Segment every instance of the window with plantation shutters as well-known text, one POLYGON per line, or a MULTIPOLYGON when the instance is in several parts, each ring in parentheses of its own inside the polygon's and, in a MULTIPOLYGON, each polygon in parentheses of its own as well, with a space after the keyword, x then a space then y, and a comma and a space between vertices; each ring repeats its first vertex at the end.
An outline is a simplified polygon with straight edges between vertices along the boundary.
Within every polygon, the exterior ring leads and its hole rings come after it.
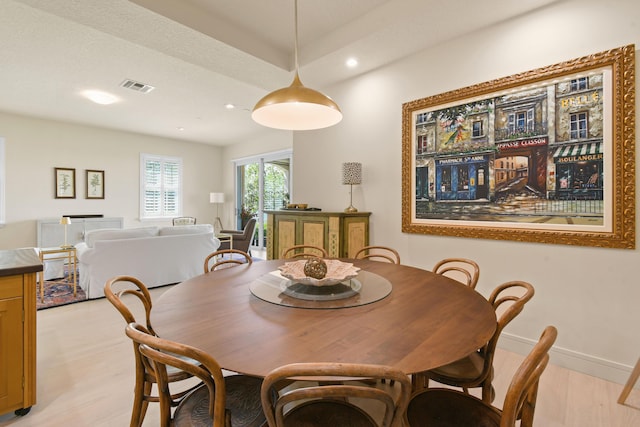
POLYGON ((146 154, 141 154, 141 219, 147 219, 170 218, 181 215, 182 199, 181 189, 182 177, 182 161, 180 158, 168 157, 146 154))

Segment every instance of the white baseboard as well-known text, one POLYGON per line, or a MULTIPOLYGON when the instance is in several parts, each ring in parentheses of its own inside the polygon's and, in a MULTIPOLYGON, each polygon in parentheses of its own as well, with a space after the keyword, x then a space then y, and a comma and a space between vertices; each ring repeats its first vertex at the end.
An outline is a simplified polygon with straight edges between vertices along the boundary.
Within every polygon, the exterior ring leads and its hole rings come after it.
MULTIPOLYGON (((609 360, 555 346, 550 349, 550 363, 569 369, 609 381, 621 384, 625 384, 633 368, 633 367, 609 360)), ((502 332, 499 342, 498 347, 508 351, 524 355, 528 354, 537 341, 502 332)))

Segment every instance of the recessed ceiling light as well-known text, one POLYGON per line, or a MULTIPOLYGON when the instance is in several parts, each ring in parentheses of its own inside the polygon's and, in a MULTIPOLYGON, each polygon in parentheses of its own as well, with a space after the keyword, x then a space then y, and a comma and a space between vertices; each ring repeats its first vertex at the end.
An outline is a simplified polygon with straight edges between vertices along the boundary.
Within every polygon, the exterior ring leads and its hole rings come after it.
POLYGON ((177 130, 180 131, 184 131, 184 127, 178 127, 177 130))
POLYGON ((103 105, 107 105, 112 104, 119 101, 119 98, 109 93, 97 90, 86 90, 82 92, 82 95, 90 100, 95 103, 103 105))
POLYGON ((348 58, 346 62, 347 67, 351 68, 355 68, 358 64, 358 60, 355 58, 348 58))
POLYGON ((228 104, 225 104, 225 108, 230 110, 235 108, 235 105, 230 103, 226 103, 228 104))

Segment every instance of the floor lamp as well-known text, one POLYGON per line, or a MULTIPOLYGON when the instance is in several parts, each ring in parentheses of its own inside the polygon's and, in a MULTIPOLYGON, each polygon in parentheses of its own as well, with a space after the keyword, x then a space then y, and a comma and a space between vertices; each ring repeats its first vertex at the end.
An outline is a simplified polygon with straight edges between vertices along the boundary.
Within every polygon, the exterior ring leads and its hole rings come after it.
POLYGON ((210 195, 210 203, 216 203, 216 217, 214 223, 214 230, 216 234, 220 232, 223 228, 221 220, 219 216, 219 205, 224 203, 224 193, 215 193, 211 192, 210 195))
POLYGON ((361 184, 362 180, 362 164, 357 162, 348 162, 342 164, 342 185, 350 185, 350 206, 343 211, 350 213, 354 213, 358 211, 352 204, 352 189, 353 185, 357 185, 361 184))

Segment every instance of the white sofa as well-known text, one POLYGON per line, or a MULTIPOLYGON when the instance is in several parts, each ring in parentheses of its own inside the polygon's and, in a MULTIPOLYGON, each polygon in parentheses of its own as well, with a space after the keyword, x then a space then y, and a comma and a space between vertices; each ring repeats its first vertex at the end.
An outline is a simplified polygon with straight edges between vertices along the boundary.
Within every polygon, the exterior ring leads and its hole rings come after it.
POLYGON ((108 229, 94 230, 86 233, 84 242, 76 244, 79 267, 79 284, 90 300, 104 296, 104 285, 108 279, 118 275, 127 275, 136 277, 150 288, 182 281, 203 273, 204 258, 219 247, 220 241, 214 236, 212 224, 160 227, 147 227, 128 229, 108 229))

